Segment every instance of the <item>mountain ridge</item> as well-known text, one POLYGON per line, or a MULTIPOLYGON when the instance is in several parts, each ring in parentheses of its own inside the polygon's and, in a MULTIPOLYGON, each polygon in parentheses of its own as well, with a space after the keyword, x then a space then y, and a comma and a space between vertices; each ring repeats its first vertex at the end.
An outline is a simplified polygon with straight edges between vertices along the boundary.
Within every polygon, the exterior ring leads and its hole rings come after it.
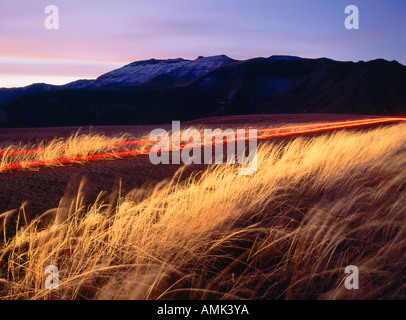
POLYGON ((33 85, 27 94, 27 87, 19 89, 26 90, 26 95, 15 97, 0 106, 0 125, 21 127, 46 126, 144 124, 168 123, 175 119, 185 121, 208 116, 269 113, 345 113, 379 115, 406 115, 406 67, 397 62, 378 59, 366 62, 341 62, 326 58, 313 59, 290 56, 275 56, 255 58, 242 61, 223 56, 201 57, 194 60, 177 59, 159 60, 153 59, 134 62, 100 76, 94 80, 79 80, 63 86, 33 85), (139 73, 140 66, 149 72, 139 73))

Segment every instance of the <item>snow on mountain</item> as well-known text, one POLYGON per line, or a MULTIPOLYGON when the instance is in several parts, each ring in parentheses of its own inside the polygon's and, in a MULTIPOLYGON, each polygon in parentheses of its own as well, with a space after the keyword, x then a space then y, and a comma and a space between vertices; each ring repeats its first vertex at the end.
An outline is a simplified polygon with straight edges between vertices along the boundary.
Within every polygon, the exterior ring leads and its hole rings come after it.
POLYGON ((83 79, 82 80, 78 80, 73 82, 71 82, 65 85, 60 86, 59 89, 76 89, 87 88, 91 86, 96 80, 95 79, 91 80, 83 79))
POLYGON ((220 56, 204 57, 201 56, 195 60, 191 61, 181 69, 175 70, 169 75, 178 79, 187 76, 191 80, 201 77, 212 71, 236 61, 224 55, 218 55, 220 56))
POLYGON ((159 60, 153 59, 133 62, 118 69, 114 70, 102 75, 96 79, 85 79, 79 80, 63 85, 34 84, 26 87, 16 88, 0 88, 0 105, 5 103, 17 97, 29 94, 34 93, 67 89, 82 89, 100 87, 111 85, 117 85, 121 86, 144 83, 159 76, 167 76, 175 80, 189 81, 205 75, 214 70, 230 63, 236 61, 224 55, 205 57, 200 56, 195 60, 187 60, 180 58, 175 59, 159 60))
POLYGON ((218 68, 233 62, 234 60, 224 55, 218 55, 220 56, 204 57, 200 57, 195 60, 187 60, 180 58, 175 59, 159 60, 153 59, 142 61, 133 62, 123 67, 104 74, 96 79, 93 83, 90 84, 90 87, 99 87, 114 84, 124 85, 133 84, 139 84, 150 80, 158 76, 167 75, 175 79, 179 79, 185 76, 190 80, 200 77, 218 68))

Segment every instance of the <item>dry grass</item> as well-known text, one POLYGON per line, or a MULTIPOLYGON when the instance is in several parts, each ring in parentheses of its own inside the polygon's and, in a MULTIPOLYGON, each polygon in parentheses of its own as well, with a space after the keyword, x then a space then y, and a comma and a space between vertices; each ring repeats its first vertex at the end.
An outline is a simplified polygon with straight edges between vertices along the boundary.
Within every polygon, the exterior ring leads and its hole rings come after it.
MULTIPOLYGON (((92 133, 82 134, 78 131, 73 135, 67 138, 57 138, 42 141, 36 145, 13 145, 0 149, 0 172, 4 171, 5 166, 15 163, 20 163, 24 164, 35 161, 51 161, 57 159, 92 155, 92 154, 116 151, 119 148, 113 144, 115 144, 131 139, 131 136, 124 134, 110 137, 102 134, 92 133), (41 149, 41 152, 13 155, 12 152, 16 150, 37 149, 41 149)), ((50 162, 49 166, 53 166, 58 165, 58 162, 50 162)))
MULTIPOLYGON (((113 153, 119 151, 133 150, 136 149, 140 151, 153 146, 155 142, 149 142, 149 133, 145 133, 137 138, 128 134, 112 135, 112 136, 99 133, 92 133, 80 134, 80 129, 76 133, 66 138, 62 137, 58 137, 51 139, 42 140, 35 144, 17 144, 5 146, 0 143, 0 173, 10 172, 7 167, 13 164, 19 163, 23 166, 18 170, 38 170, 35 168, 31 168, 27 165, 31 162, 43 161, 47 163, 46 167, 64 166, 57 160, 63 158, 71 158, 106 153, 113 153), (14 152, 26 150, 30 151, 30 149, 39 149, 39 152, 32 152, 15 154, 14 152), (138 140, 138 143, 130 145, 124 145, 119 143, 138 140)), ((198 130, 202 134, 207 127, 201 125, 197 125, 192 128, 198 130)), ((271 128, 284 130, 284 125, 277 124, 267 128, 271 128)), ((186 128, 176 134, 178 139, 183 133, 191 128, 186 128)), ((168 137, 172 138, 172 131, 168 129, 168 137)), ((310 126, 317 126, 320 122, 314 122, 310 126)), ((84 162, 79 160, 72 161, 77 163, 84 162)), ((290 125, 299 125, 297 122, 290 125)), ((261 129, 258 126, 254 129, 261 129)), ((116 155, 111 158, 117 157, 116 155)))
MULTIPOLYGON (((80 189, 70 205, 51 210, 32 222, 25 222, 23 209, 19 214, 20 222, 16 235, 10 238, 5 236, 0 247, 0 292, 4 299, 220 299, 406 299, 406 125, 402 124, 363 132, 342 132, 311 138, 297 138, 289 142, 263 144, 258 151, 258 172, 252 176, 238 176, 236 167, 223 165, 211 168, 198 178, 193 177, 180 184, 175 176, 171 183, 163 183, 151 191, 141 189, 107 202, 101 199, 88 208, 82 206, 80 189), (360 289, 347 291, 344 286, 346 265, 356 265, 360 272, 360 289), (45 269, 49 264, 59 267, 60 282, 57 291, 44 289, 45 269)), ((6 225, 9 212, 5 213, 2 220, 6 225)))

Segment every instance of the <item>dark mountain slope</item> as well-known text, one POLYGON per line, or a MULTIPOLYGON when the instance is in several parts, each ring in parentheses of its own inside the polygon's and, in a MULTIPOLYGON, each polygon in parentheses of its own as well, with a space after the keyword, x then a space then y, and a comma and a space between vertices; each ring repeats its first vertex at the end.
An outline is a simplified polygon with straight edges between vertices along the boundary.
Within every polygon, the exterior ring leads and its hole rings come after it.
MULTIPOLYGON (((20 97, 0 106, 0 114, 3 126, 59 126, 82 125, 118 125, 170 123, 173 119, 182 121, 217 115, 275 113, 342 113, 392 115, 406 114, 406 67, 396 62, 377 60, 366 62, 339 62, 324 58, 320 59, 305 59, 294 57, 273 57, 269 58, 258 58, 245 61, 231 61, 223 66, 196 78, 185 76, 176 77, 169 72, 157 75, 142 83, 77 89, 67 89, 33 94, 20 97)), ((182 74, 179 69, 176 74, 182 74)))

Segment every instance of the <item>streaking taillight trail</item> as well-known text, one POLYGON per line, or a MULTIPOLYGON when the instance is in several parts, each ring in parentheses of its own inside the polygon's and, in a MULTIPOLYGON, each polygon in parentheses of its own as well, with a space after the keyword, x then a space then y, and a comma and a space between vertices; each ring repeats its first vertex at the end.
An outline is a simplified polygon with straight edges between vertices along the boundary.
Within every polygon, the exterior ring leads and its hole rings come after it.
MULTIPOLYGON (((389 118, 373 118, 361 120, 345 121, 298 125, 282 127, 257 129, 257 136, 251 138, 246 136, 244 140, 255 139, 263 141, 293 137, 312 134, 322 133, 330 131, 345 129, 355 128, 372 125, 400 122, 406 122, 406 118, 400 118, 393 117, 389 118)), ((0 167, 0 172, 10 172, 23 169, 31 169, 45 167, 87 162, 91 161, 130 157, 149 153, 151 148, 118 151, 81 156, 67 157, 49 160, 42 160, 29 162, 8 164, 0 167)), ((40 153, 51 149, 41 148, 38 149, 27 149, 13 150, 0 152, 0 157, 40 153)), ((125 141, 105 145, 105 147, 118 147, 139 145, 148 143, 149 139, 141 139, 137 140, 125 141)), ((215 141, 209 141, 199 144, 202 146, 209 144, 215 144, 215 141)), ((180 144, 179 148, 184 148, 187 144, 180 144)), ((232 140, 237 141, 242 139, 235 138, 232 140)))

